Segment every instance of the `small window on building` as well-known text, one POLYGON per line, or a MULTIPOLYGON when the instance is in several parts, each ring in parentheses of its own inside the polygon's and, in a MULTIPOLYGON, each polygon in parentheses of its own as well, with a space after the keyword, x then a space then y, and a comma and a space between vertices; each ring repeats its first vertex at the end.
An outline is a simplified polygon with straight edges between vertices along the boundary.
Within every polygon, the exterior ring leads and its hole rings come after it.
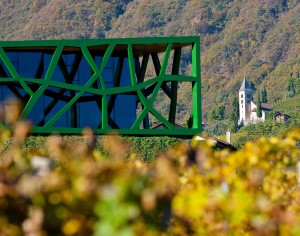
POLYGON ((241 104, 243 104, 243 100, 241 100, 241 104))
POLYGON ((243 98, 243 94, 241 94, 241 98, 243 98))

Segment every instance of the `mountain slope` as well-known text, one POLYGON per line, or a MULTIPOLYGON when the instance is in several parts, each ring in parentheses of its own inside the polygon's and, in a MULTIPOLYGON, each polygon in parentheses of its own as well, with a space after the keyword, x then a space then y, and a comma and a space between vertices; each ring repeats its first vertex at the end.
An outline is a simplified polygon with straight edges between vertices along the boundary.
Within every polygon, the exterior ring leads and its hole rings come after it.
MULTIPOLYGON (((158 0, 154 1, 146 0, 119 0, 75 1, 41 0, 7 1, 1 0, 0 5, 0 40, 83 38, 116 37, 124 37, 200 35, 202 43, 202 76, 203 104, 204 118, 209 112, 212 107, 226 105, 226 115, 229 116, 233 97, 237 96, 237 92, 244 76, 248 77, 258 91, 266 86, 268 93, 268 98, 271 103, 287 95, 287 79, 292 71, 295 75, 300 69, 300 0, 267 0, 263 1, 259 0, 248 1, 244 0, 158 0)), ((183 88, 181 92, 181 97, 188 97, 190 92, 183 88)), ((186 66, 190 62, 187 57, 186 66)))
POLYGON ((66 0, 62 1, 56 0, 27 0, 21 1, 16 0, 12 1, 0 1, 0 40, 10 40, 15 39, 19 40, 24 39, 63 39, 67 38, 71 39, 76 38, 101 38, 105 37, 105 32, 111 29, 111 21, 115 20, 120 14, 123 14, 125 7, 130 0, 112 0, 108 1, 104 0, 88 1, 76 1, 66 0))

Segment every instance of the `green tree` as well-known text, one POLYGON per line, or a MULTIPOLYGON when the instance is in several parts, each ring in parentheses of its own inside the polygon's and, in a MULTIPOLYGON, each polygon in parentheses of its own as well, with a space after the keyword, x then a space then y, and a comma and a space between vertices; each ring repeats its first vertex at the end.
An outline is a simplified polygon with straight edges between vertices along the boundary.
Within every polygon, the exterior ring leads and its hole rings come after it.
POLYGON ((257 111, 257 117, 261 118, 262 117, 261 102, 260 95, 258 92, 257 104, 257 108, 256 113, 257 111))
POLYGON ((298 70, 297 76, 295 81, 295 85, 296 93, 299 94, 300 94, 300 73, 298 70))
POLYGON ((231 120, 233 123, 232 131, 234 131, 234 132, 238 130, 238 126, 239 110, 239 103, 237 97, 234 97, 232 104, 233 110, 231 116, 231 120))
POLYGON ((293 78, 293 73, 291 73, 289 78, 287 82, 288 84, 288 91, 289 97, 290 97, 294 96, 296 92, 295 83, 294 79, 293 78))
POLYGON ((262 91, 262 101, 263 103, 267 103, 268 102, 267 99, 267 93, 265 85, 262 91))
POLYGON ((225 115, 225 106, 221 106, 214 108, 209 114, 209 118, 211 121, 222 120, 224 119, 225 115))

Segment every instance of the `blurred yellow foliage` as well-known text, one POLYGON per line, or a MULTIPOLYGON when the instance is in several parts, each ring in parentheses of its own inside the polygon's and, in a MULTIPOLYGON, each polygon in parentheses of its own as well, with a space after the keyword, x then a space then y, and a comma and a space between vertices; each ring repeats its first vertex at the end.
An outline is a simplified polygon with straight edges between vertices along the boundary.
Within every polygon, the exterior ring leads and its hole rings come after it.
MULTIPOLYGON (((108 136, 104 145, 110 157, 105 157, 93 147, 97 141, 90 130, 85 130, 84 135, 88 140, 88 145, 66 141, 57 136, 50 136, 46 144, 51 153, 50 157, 40 157, 42 162, 45 158, 51 161, 49 171, 41 172, 31 163, 43 151, 23 149, 22 144, 30 129, 30 124, 22 123, 17 126, 20 130, 12 132, 18 136, 17 142, 12 142, 10 148, 3 148, 5 141, 0 142, 1 149, 0 166, 0 235, 228 235, 298 235, 300 231, 300 198, 296 165, 300 156, 299 144, 300 138, 300 129, 295 129, 283 138, 260 138, 256 143, 248 143, 241 149, 235 152, 224 150, 214 150, 215 143, 211 140, 201 141, 195 139, 189 144, 183 142, 159 156, 150 163, 143 162, 136 153, 130 153, 130 145, 116 135, 108 136)), ((0 137, 7 138, 7 134, 0 137)))

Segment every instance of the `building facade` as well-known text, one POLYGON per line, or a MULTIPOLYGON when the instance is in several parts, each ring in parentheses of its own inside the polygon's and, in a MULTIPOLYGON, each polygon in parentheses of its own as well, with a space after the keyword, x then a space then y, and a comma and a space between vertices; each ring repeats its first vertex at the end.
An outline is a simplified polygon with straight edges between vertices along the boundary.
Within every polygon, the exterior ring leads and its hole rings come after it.
POLYGON ((250 84, 245 77, 240 88, 239 93, 239 110, 240 114, 239 115, 239 124, 245 125, 253 123, 263 122, 266 120, 266 116, 268 112, 272 111, 271 107, 269 104, 265 103, 261 103, 261 106, 262 116, 260 117, 257 116, 257 106, 258 105, 253 102, 253 90, 250 84))
POLYGON ((23 108, 18 120, 30 120, 33 125, 33 133, 79 133, 86 127, 92 128, 96 134, 103 134, 111 132, 117 132, 121 134, 144 135, 193 135, 202 131, 201 98, 200 55, 200 37, 166 37, 164 38, 107 39, 31 41, 22 41, 0 42, 0 91, 1 113, 3 114, 2 123, 9 125, 6 118, 10 113, 10 99, 22 101, 23 108), (179 83, 191 83, 192 100, 191 105, 191 115, 184 129, 180 128, 176 125, 178 101, 177 95, 179 83), (180 69, 183 48, 189 48, 192 68, 191 74, 182 74, 180 69), (169 102, 167 116, 155 108, 158 94, 164 94, 169 102), (151 129, 151 118, 162 123, 165 129, 151 129), (151 70, 151 66, 155 72, 155 76, 147 72, 151 70))
POLYGON ((291 116, 288 115, 281 112, 276 112, 275 117, 276 122, 280 123, 284 123, 288 121, 290 118, 291 120, 291 116))
POLYGON ((245 125, 251 118, 251 103, 253 99, 253 91, 250 85, 246 79, 245 77, 239 91, 239 112, 240 110, 239 118, 240 124, 242 121, 245 125))

